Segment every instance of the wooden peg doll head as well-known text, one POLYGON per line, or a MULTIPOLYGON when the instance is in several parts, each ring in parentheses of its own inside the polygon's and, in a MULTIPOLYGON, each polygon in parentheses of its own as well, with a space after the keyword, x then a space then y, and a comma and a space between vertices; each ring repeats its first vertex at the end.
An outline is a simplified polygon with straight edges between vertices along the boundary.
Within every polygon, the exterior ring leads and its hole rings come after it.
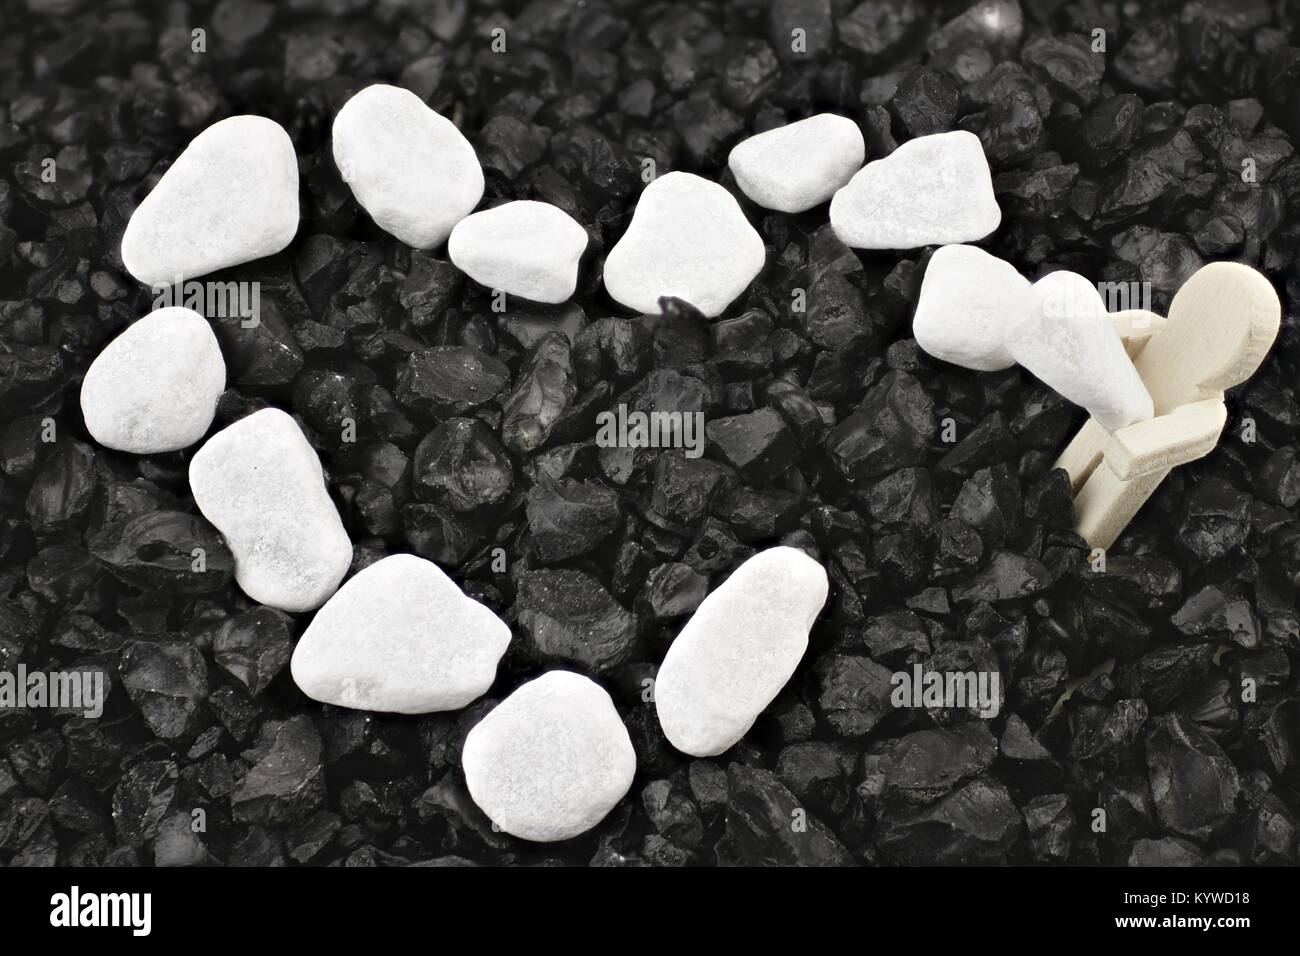
POLYGON ((1269 280, 1251 267, 1232 262, 1217 262, 1201 267, 1174 295, 1166 325, 1155 333, 1134 362, 1152 397, 1156 416, 1167 414, 1182 404, 1216 396, 1249 378, 1259 366, 1276 337, 1280 320, 1280 302, 1269 280))

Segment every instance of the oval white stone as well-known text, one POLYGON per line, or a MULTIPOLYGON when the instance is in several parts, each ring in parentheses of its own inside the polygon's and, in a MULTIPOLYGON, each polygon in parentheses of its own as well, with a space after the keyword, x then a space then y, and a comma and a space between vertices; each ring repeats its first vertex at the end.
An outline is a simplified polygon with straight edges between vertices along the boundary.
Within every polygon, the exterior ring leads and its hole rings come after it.
POLYGON ((679 750, 699 758, 720 754, 740 740, 793 674, 807 647, 809 632, 828 595, 827 573, 817 561, 798 549, 782 546, 761 551, 740 565, 724 583, 706 597, 669 648, 655 678, 655 701, 660 723, 668 740, 679 750))
POLYGON ((857 124, 845 117, 824 113, 752 136, 734 147, 729 156, 729 165, 738 185, 749 198, 763 207, 789 213, 802 212, 828 200, 861 168, 865 155, 865 143, 857 124))
POLYGON ((189 470, 190 487, 201 513, 223 534, 235 560, 235 579, 243 591, 255 601, 288 612, 302 612, 318 608, 336 589, 351 563, 352 545, 326 489, 319 459, 294 419, 283 411, 269 407, 245 417, 213 435, 192 458, 189 470))
POLYGON ((660 296, 673 296, 689 302, 707 318, 718 315, 745 290, 762 269, 766 255, 763 242, 744 215, 734 197, 721 186, 688 172, 670 172, 651 182, 642 193, 626 233, 608 253, 604 267, 604 283, 611 297, 629 309, 651 314, 658 312, 660 296))
POLYGON ((598 824, 627 792, 635 775, 636 759, 630 738, 607 692, 588 678, 568 671, 551 671, 517 689, 478 723, 467 735, 462 752, 462 764, 470 796, 497 826, 516 837, 543 843, 575 837, 598 824))
POLYGON ((495 679, 497 665, 512 639, 509 627, 488 608, 469 597, 434 563, 409 553, 387 556, 362 570, 342 586, 317 613, 293 651, 291 673, 300 690, 316 701, 362 710, 414 714, 460 709, 484 694, 495 679))
POLYGON ((448 254, 454 264, 481 285, 540 303, 557 304, 570 299, 576 287, 579 261, 587 245, 588 235, 581 225, 557 207, 545 202, 521 200, 506 203, 468 216, 455 225, 448 242, 448 254))
POLYGON ((152 312, 136 321, 108 344, 89 367, 82 384, 80 402, 87 430, 96 441, 109 448, 136 454, 152 454, 180 450, 201 439, 211 425, 227 377, 220 346, 207 320, 189 308, 169 307, 152 312))
POLYGON ((913 332, 918 345, 933 357, 977 371, 991 371, 1009 368, 1016 363, 1005 344, 1005 329, 1013 313, 1020 308, 1030 290, 1030 283, 1008 263, 974 246, 946 244, 934 253, 927 266, 913 319, 913 332))
POLYGON ((297 157, 288 134, 277 122, 262 116, 240 115, 217 122, 194 138, 132 214, 122 237, 121 254, 124 266, 136 279, 153 287, 168 286, 218 270, 275 254, 287 246, 297 231, 299 216, 297 157))
POLYGON ((850 247, 873 249, 905 249, 934 244, 964 243, 979 240, 993 232, 1001 222, 1001 211, 995 199, 990 170, 979 139, 972 133, 961 130, 919 137, 901 145, 887 157, 868 163, 831 199, 830 218, 834 233, 850 247))
POLYGON ((358 202, 380 227, 407 244, 423 250, 445 242, 453 227, 476 207, 484 191, 484 176, 473 147, 452 122, 425 104, 416 94, 401 88, 376 83, 358 92, 347 101, 335 117, 332 130, 334 160, 344 181, 349 185, 358 202))
POLYGON ((1006 340, 1009 351, 1029 372, 1071 401, 1082 406, 1109 432, 1154 417, 1153 400, 1134 366, 1094 284, 1076 273, 1059 270, 1036 281, 1007 324, 1006 340))

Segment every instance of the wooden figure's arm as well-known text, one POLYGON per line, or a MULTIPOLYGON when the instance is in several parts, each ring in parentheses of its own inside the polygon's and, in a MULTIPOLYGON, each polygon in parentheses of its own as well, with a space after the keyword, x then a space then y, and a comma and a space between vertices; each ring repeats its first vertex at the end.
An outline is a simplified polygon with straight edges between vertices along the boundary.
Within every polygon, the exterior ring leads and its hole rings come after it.
POLYGON ((1221 396, 1182 405, 1169 414, 1131 425, 1112 433, 1103 458, 1118 479, 1127 480, 1187 463, 1204 456, 1213 450, 1226 423, 1227 411, 1221 396))

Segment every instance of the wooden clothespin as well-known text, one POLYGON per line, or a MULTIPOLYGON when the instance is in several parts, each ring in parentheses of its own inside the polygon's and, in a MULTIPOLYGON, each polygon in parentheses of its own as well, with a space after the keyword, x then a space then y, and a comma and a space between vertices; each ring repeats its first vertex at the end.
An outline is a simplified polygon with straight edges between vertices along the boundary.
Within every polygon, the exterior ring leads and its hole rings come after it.
POLYGON ((1246 380, 1255 372, 1277 336, 1281 307, 1274 288, 1262 274, 1240 263, 1212 263, 1198 270, 1174 296, 1167 321, 1142 309, 1116 313, 1112 318, 1125 341, 1126 348, 1153 400, 1155 417, 1110 433, 1090 418, 1055 463, 1070 475, 1077 531, 1094 548, 1109 548, 1172 468, 1207 455, 1217 444, 1228 415, 1223 391, 1246 380))

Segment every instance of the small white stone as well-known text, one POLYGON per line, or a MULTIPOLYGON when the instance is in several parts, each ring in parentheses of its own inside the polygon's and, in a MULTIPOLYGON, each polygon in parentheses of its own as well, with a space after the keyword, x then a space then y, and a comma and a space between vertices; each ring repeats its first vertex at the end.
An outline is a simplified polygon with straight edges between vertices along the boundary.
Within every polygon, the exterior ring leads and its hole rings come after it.
POLYGON ((826 572, 819 563, 798 549, 781 546, 761 551, 740 565, 724 583, 706 597, 669 648, 655 678, 655 701, 660 723, 668 740, 681 752, 700 757, 719 755, 740 740, 793 674, 807 648, 810 630, 829 593, 826 572))
POLYGON ((979 240, 993 232, 1001 222, 1001 211, 995 199, 990 170, 978 137, 965 130, 918 137, 901 145, 887 157, 868 163, 831 199, 830 220, 835 233, 850 247, 870 249, 908 249, 934 244, 964 243, 979 240))
POLYGON ((350 578, 319 610, 294 649, 290 668, 295 682, 308 697, 321 702, 368 711, 416 714, 459 709, 485 694, 495 679, 497 664, 511 642, 510 628, 488 608, 467 596, 436 564, 412 554, 399 554, 383 558, 350 578))
POLYGON ((1060 270, 1039 279, 1011 317, 1006 330, 1006 343, 1013 357, 1031 373, 1066 398, 1084 407, 1108 432, 1153 417, 1153 401, 1129 357, 1120 336, 1095 285, 1076 273, 1060 270))
POLYGON ((569 671, 551 671, 517 689, 470 730, 463 747, 462 762, 467 787, 474 801, 500 829, 519 838, 541 842, 565 840, 585 832, 600 822, 627 792, 635 775, 636 760, 631 741, 608 693, 590 679, 569 671))
POLYGON ((217 122, 195 137, 131 215, 121 241, 122 264, 138 280, 153 287, 168 286, 224 268, 275 254, 287 246, 297 231, 299 216, 297 156, 287 132, 277 122, 261 116, 240 115, 217 122))
POLYGON ((448 253, 452 262, 480 285, 539 303, 558 304, 570 299, 576 287, 579 261, 588 242, 587 230, 557 207, 545 202, 522 200, 508 203, 467 216, 453 228, 448 244, 448 253))
POLYGON ((375 83, 350 98, 336 115, 332 129, 334 159, 344 181, 350 186, 358 202, 379 226, 407 244, 423 250, 445 242, 454 226, 476 207, 484 191, 484 176, 473 147, 452 122, 426 105, 416 94, 401 88, 375 83))
POLYGON ((222 533, 235 559, 235 579, 243 591, 255 601, 288 612, 303 612, 317 608, 335 591, 351 563, 352 545, 326 489, 319 459, 294 419, 283 411, 269 407, 249 415, 213 435, 192 458, 189 470, 190 487, 201 513, 222 533))
POLYGON ((99 444, 121 451, 144 455, 180 450, 201 439, 211 425, 227 377, 220 346, 207 320, 189 308, 169 307, 152 312, 136 321, 107 345, 86 371, 79 398, 87 431, 99 444))
POLYGON ((752 136, 734 147, 729 156, 729 165, 738 185, 749 198, 763 207, 789 213, 801 212, 827 201, 861 168, 865 154, 865 145, 860 129, 852 120, 834 114, 824 113, 752 136))
POLYGON ((977 371, 995 371, 1011 367, 1016 362, 1004 342, 1006 324, 1012 314, 1020 308, 1030 288, 1030 283, 1008 263, 974 246, 946 244, 933 254, 926 268, 913 320, 914 337, 921 348, 936 358, 977 371))
POLYGON ((643 190, 626 233, 606 256, 603 281, 610 296, 624 306, 644 314, 658 313, 660 296, 676 297, 690 303, 706 317, 715 317, 746 289, 763 267, 766 252, 762 240, 745 217, 734 197, 724 187, 687 172, 671 172, 657 178, 643 190))

